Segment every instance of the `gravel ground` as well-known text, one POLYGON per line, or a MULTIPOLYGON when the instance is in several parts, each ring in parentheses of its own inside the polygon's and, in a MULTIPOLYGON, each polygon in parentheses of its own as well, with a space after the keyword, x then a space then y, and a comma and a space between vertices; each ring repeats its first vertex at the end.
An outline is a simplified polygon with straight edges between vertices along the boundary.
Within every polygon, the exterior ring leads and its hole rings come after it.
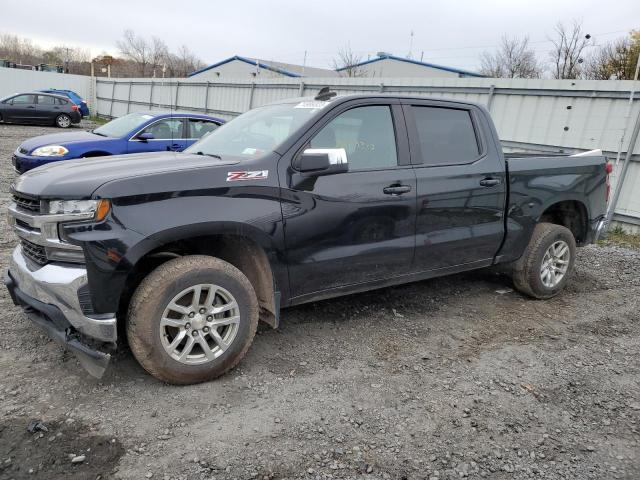
MULTIPOLYGON (((261 328, 250 352, 238 368, 216 382, 186 387, 163 385, 144 373, 127 351, 121 352, 100 382, 83 373, 76 360, 33 328, 3 290, 0 299, 0 479, 136 479, 363 478, 367 479, 470 478, 513 479, 640 479, 640 251, 611 244, 580 249, 577 270, 567 291, 551 301, 533 301, 515 292, 497 293, 510 285, 509 280, 493 272, 475 272, 306 305, 284 311, 280 330, 261 328), (46 429, 28 433, 27 427, 32 419, 42 420, 46 429)), ((4 210, 11 180, 10 154, 22 139, 57 129, 0 125, 1 201, 4 210)), ((15 240, 3 221, 0 260, 3 270, 15 240)))

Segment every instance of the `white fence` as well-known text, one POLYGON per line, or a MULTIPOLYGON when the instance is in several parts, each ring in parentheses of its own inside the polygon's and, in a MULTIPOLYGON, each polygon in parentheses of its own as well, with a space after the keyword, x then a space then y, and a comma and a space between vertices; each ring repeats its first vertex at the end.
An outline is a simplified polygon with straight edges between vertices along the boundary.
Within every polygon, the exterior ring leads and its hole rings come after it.
POLYGON ((0 67, 0 98, 15 93, 32 91, 50 88, 68 89, 76 92, 85 99, 89 100, 90 106, 95 105, 91 103, 95 93, 92 87, 93 82, 91 77, 86 76, 27 70, 0 67))

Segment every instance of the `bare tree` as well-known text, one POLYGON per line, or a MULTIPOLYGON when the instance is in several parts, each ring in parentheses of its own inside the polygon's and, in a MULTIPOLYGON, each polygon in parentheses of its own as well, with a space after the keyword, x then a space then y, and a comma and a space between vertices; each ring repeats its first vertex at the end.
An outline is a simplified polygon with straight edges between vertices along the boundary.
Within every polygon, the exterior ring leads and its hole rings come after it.
POLYGON ((122 40, 118 40, 116 44, 120 52, 126 59, 131 61, 136 64, 139 75, 143 77, 146 76, 147 70, 147 66, 149 65, 151 54, 151 48, 147 40, 142 37, 136 36, 132 30, 125 30, 122 40))
POLYGON ((42 62, 43 53, 42 49, 33 44, 30 39, 26 39, 10 34, 0 34, 0 58, 6 59, 14 62, 20 64, 35 65, 42 62))
POLYGON ((178 50, 177 54, 170 54, 168 57, 167 66, 170 76, 177 77, 185 77, 194 71, 197 70, 203 66, 202 61, 195 56, 189 49, 187 46, 183 45, 178 50))
POLYGON ((550 54, 552 65, 552 77, 558 79, 573 79, 581 77, 584 49, 592 44, 590 35, 584 33, 580 22, 574 20, 571 25, 567 27, 563 23, 558 23, 555 28, 555 37, 549 39, 553 44, 553 48, 550 54))
POLYGON ((347 77, 362 77, 366 76, 366 72, 358 65, 362 62, 362 57, 352 51, 350 45, 348 45, 339 50, 338 55, 333 61, 333 66, 334 70, 339 70, 339 75, 347 77))
POLYGON ((155 77, 160 76, 163 67, 166 63, 169 55, 169 51, 167 46, 162 39, 155 36, 153 36, 150 44, 149 61, 151 68, 151 76, 155 77))
POLYGON ((525 37, 521 39, 503 36, 499 48, 495 53, 483 52, 480 58, 481 66, 480 73, 488 77, 503 78, 539 78, 542 70, 539 64, 534 51, 529 46, 529 38, 525 37))

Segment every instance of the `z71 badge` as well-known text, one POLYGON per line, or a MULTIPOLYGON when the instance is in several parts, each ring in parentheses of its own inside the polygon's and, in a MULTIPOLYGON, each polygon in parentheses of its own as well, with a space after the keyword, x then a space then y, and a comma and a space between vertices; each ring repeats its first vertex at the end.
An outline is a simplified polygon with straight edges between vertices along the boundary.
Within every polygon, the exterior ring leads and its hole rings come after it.
POLYGON ((261 180, 268 178, 268 170, 262 170, 260 171, 242 171, 228 172, 226 182, 236 181, 261 180))

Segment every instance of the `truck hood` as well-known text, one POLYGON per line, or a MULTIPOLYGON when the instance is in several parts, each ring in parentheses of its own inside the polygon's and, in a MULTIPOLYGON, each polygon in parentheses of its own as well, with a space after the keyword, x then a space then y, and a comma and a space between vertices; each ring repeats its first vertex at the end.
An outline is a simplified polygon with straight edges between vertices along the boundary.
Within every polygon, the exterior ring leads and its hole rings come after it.
POLYGON ((104 184, 116 180, 196 169, 233 165, 239 163, 238 158, 220 159, 201 155, 170 152, 152 152, 148 153, 78 159, 52 163, 31 170, 17 178, 14 187, 16 191, 35 196, 46 198, 89 198, 95 190, 104 184))
POLYGON ((72 132, 67 132, 44 135, 31 138, 23 142, 19 147, 29 153, 39 147, 50 145, 65 145, 82 143, 86 142, 107 141, 116 141, 121 139, 106 137, 94 134, 88 131, 76 131, 72 132))

